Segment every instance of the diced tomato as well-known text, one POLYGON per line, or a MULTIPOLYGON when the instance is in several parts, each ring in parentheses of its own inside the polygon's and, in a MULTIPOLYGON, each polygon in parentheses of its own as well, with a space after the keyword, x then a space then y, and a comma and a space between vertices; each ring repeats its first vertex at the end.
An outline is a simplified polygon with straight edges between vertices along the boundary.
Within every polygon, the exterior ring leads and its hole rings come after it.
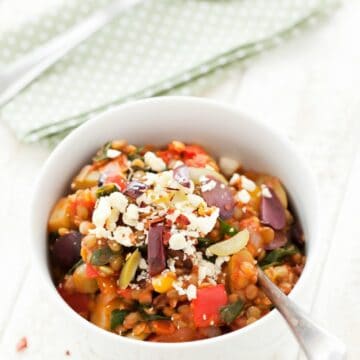
POLYGON ((192 158, 196 156, 198 154, 206 154, 205 150, 200 146, 198 145, 187 145, 183 151, 183 154, 184 158, 192 158))
POLYGON ((126 188, 126 180, 120 175, 106 175, 105 178, 104 185, 110 183, 115 184, 119 187, 120 191, 124 191, 126 188))
POLYGON ((121 297, 127 300, 131 300, 132 299, 131 290, 130 288, 126 288, 124 289, 118 289, 117 292, 121 297))
POLYGON ((159 157, 167 164, 169 164, 170 161, 174 159, 178 159, 180 157, 177 154, 171 151, 167 150, 162 150, 164 151, 157 151, 156 154, 159 157))
POLYGON ((192 167, 205 167, 209 160, 209 156, 205 154, 198 154, 193 157, 188 159, 184 159, 185 164, 192 167))
POLYGON ((95 278, 99 276, 99 272, 98 271, 95 267, 88 263, 87 265, 86 263, 85 273, 86 271, 86 276, 89 278, 95 278))
POLYGON ((220 309, 227 304, 228 299, 226 291, 224 285, 220 284, 219 285, 206 287, 197 289, 197 298, 192 301, 191 305, 192 305, 194 320, 196 327, 205 327, 218 324, 220 320, 220 309))
POLYGON ((75 311, 81 315, 87 318, 89 314, 89 305, 90 299, 89 295, 85 294, 77 293, 71 293, 68 291, 60 284, 57 289, 60 295, 69 306, 75 311))
POLYGON ((184 228, 191 223, 190 222, 189 220, 185 215, 181 214, 176 218, 175 222, 178 226, 180 228, 184 228))

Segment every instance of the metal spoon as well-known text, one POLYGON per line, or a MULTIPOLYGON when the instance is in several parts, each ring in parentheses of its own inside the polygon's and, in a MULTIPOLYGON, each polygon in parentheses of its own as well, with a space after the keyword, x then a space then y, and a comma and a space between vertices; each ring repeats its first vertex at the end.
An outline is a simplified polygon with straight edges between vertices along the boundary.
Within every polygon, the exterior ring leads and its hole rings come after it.
POLYGON ((303 350, 309 360, 341 360, 346 359, 346 347, 340 340, 326 331, 316 324, 305 315, 304 311, 285 295, 265 274, 258 266, 258 282, 264 292, 281 314, 288 324, 303 350))

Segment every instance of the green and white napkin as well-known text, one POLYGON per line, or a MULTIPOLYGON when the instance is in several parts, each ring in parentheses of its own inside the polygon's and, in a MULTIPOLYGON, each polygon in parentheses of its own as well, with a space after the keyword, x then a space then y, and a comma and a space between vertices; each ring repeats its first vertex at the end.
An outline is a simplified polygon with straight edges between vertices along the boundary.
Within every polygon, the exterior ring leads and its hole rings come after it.
MULTIPOLYGON (((323 14, 334 4, 334 0, 147 0, 120 15, 117 19, 72 51, 17 96, 1 110, 1 117, 22 141, 33 142, 41 139, 56 140, 91 117, 115 105, 135 99, 171 93, 182 94, 185 88, 190 93, 196 89, 200 79, 211 79, 207 75, 213 74, 218 69, 243 60, 280 43, 287 37, 300 30, 323 14)), ((111 0, 62 0, 61 8, 40 17, 15 31, 0 33, 0 68, 17 59, 30 50, 54 37, 111 0)))

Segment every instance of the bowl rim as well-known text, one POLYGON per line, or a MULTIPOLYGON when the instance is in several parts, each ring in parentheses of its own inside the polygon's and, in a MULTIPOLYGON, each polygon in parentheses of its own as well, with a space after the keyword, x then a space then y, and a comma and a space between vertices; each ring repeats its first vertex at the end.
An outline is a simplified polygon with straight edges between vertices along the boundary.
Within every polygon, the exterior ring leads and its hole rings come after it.
MULTIPOLYGON (((317 182, 305 159, 298 152, 295 145, 278 129, 241 111, 237 107, 211 99, 188 96, 162 96, 132 101, 109 109, 82 124, 62 140, 51 153, 43 165, 37 177, 30 205, 30 246, 32 261, 36 263, 36 268, 51 296, 53 301, 81 326, 88 327, 89 331, 108 338, 112 341, 123 342, 123 345, 133 345, 145 347, 150 349, 177 350, 207 346, 236 338, 255 330, 279 315, 277 310, 275 309, 253 323, 242 328, 216 337, 193 341, 173 343, 152 342, 123 337, 101 328, 78 315, 61 297, 57 292, 51 278, 48 264, 46 264, 47 272, 42 271, 41 262, 44 261, 36 250, 36 246, 31 246, 34 243, 39 241, 36 236, 35 221, 37 205, 36 199, 41 192, 41 184, 51 163, 81 135, 85 133, 104 118, 110 117, 127 109, 155 104, 159 105, 177 103, 184 105, 199 105, 230 113, 240 118, 244 118, 262 128, 291 152, 291 157, 300 164, 305 171, 309 181, 313 188, 313 202, 315 218, 313 221, 315 225, 312 236, 314 244, 313 249, 320 249, 319 204, 317 182)), ((314 256, 309 256, 318 251, 312 250, 311 254, 307 254, 307 260, 303 271, 298 281, 289 295, 291 299, 295 300, 311 277, 313 271, 317 266, 314 256)))

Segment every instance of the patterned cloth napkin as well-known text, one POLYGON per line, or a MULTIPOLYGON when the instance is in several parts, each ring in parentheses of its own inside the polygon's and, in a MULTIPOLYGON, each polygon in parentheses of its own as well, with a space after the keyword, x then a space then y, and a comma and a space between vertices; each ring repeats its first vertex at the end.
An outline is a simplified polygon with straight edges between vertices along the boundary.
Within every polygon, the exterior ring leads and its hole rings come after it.
MULTIPOLYGON (((114 21, 76 48, 24 90, 2 109, 1 117, 22 141, 33 142, 42 139, 57 140, 65 135, 72 129, 93 116, 113 106, 134 99, 173 93, 193 93, 202 81, 202 86, 219 69, 241 61, 279 43, 318 18, 334 4, 334 0, 146 0, 122 14, 114 21)), ((111 0, 62 0, 61 8, 33 20, 21 29, 0 33, 0 68, 17 59, 30 50, 54 37, 111 0)))

